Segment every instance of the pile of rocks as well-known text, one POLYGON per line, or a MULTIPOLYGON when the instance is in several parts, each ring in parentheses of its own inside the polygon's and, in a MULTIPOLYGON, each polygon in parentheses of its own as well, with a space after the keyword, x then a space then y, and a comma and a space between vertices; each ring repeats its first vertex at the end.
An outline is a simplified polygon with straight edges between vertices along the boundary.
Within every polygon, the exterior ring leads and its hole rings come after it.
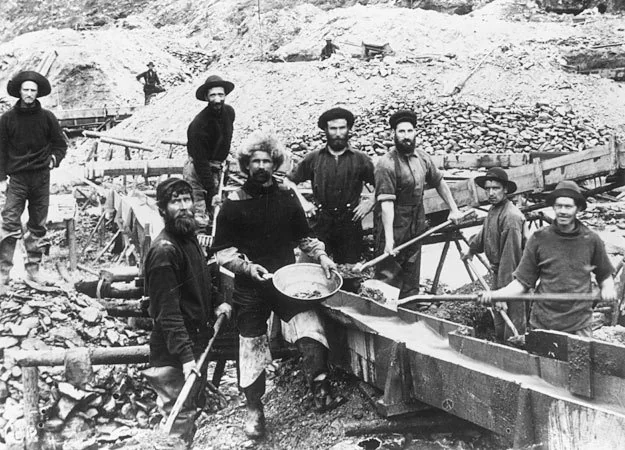
MULTIPOLYGON (((577 117, 573 111, 565 106, 552 106, 540 103, 530 106, 505 107, 494 105, 482 106, 450 98, 439 102, 426 101, 409 104, 394 103, 380 106, 358 116, 352 131, 352 144, 372 156, 384 154, 393 146, 392 133, 388 124, 388 117, 399 109, 413 109, 417 114, 419 122, 417 128, 417 146, 431 154, 462 153, 497 153, 551 151, 558 152, 581 151, 606 143, 613 131, 606 127, 597 127, 588 120, 577 117)), ((296 153, 303 153, 322 146, 324 141, 323 133, 314 133, 293 139, 288 146, 296 153)))

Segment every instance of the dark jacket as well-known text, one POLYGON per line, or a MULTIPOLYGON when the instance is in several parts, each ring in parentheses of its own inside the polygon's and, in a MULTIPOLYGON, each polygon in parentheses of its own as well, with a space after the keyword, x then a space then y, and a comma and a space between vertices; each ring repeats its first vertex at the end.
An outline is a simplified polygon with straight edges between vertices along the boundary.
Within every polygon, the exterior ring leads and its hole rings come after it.
POLYGON ((229 105, 224 104, 218 114, 208 106, 198 113, 189 126, 187 132, 187 146, 188 154, 193 160, 196 171, 201 180, 209 179, 211 170, 210 161, 218 161, 223 162, 229 154, 233 132, 233 123, 235 119, 235 110, 229 105))
POLYGON ((34 171, 48 169, 51 159, 54 155, 55 167, 59 165, 66 153, 67 145, 58 121, 52 112, 42 108, 39 101, 35 99, 35 105, 31 108, 23 108, 19 100, 9 111, 0 116, 0 181, 6 180, 6 176, 22 172, 34 171))
POLYGON ((136 76, 136 79, 139 80, 142 78, 144 78, 145 85, 159 85, 161 84, 158 76, 156 72, 156 71, 150 69, 136 76))
POLYGON ((213 333, 207 322, 212 319, 214 308, 212 297, 210 275, 204 255, 195 237, 182 237, 174 235, 164 229, 155 239, 146 256, 144 268, 145 274, 145 290, 150 299, 149 312, 155 322, 150 341, 150 364, 154 366, 172 366, 181 367, 184 363, 194 360, 213 333))

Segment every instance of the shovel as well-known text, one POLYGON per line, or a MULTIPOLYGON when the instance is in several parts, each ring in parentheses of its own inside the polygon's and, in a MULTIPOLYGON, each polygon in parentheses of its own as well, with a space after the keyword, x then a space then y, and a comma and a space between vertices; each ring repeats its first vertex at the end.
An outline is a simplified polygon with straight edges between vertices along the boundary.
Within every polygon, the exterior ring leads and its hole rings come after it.
MULTIPOLYGON (((385 253, 369 261, 362 264, 356 264, 353 270, 357 272, 361 272, 368 268, 376 265, 383 261, 390 256, 394 256, 399 252, 408 247, 418 242, 428 236, 452 224, 453 220, 446 220, 446 221, 436 226, 429 229, 420 235, 407 241, 404 243, 394 248, 392 253, 385 253)), ((383 292, 388 301, 395 302, 399 297, 400 289, 378 280, 366 280, 363 285, 370 288, 379 290, 383 292)), ((462 214, 462 219, 465 219, 475 213, 473 209, 469 209, 462 214)))
POLYGON ((200 375, 202 367, 205 362, 222 325, 225 320, 226 316, 222 314, 217 319, 214 325, 214 332, 212 337, 208 343, 206 348, 197 361, 195 367, 186 380, 170 413, 164 426, 164 432, 168 434, 170 433, 174 423, 190 393, 197 379, 200 375))
MULTIPOLYGON (((560 302, 583 301, 596 301, 600 300, 600 296, 590 293, 549 293, 545 294, 529 294, 509 295, 493 294, 491 299, 495 302, 500 301, 512 302, 525 301, 541 301, 560 302)), ((440 302, 474 302, 479 300, 480 295, 476 294, 446 294, 436 295, 422 294, 410 296, 402 299, 399 306, 404 306, 411 303, 420 302, 427 302, 431 303, 440 302)))

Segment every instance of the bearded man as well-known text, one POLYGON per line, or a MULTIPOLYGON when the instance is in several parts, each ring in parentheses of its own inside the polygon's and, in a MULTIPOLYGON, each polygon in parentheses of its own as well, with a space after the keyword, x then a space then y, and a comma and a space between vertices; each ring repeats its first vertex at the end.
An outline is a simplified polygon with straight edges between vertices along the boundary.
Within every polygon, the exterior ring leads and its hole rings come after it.
POLYGON ((216 75, 211 75, 206 80, 196 91, 196 98, 201 101, 207 101, 208 105, 198 113, 189 126, 187 132, 187 149, 189 158, 183 169, 183 177, 193 188, 193 194, 198 224, 202 229, 209 224, 209 213, 206 207, 217 193, 222 170, 227 170, 225 163, 230 151, 233 132, 233 123, 235 119, 235 110, 229 105, 225 104, 225 98, 234 88, 234 84, 216 75))
POLYGON ((247 180, 241 188, 231 193, 225 201, 217 218, 217 230, 212 250, 216 252, 217 262, 235 274, 233 300, 239 334, 239 351, 240 385, 246 397, 248 413, 245 425, 245 432, 249 438, 259 438, 265 434, 265 418, 261 398, 265 391, 265 365, 271 361, 267 332, 267 321, 272 311, 284 322, 289 336, 294 336, 295 343, 302 356, 303 371, 313 395, 315 410, 322 412, 339 405, 342 399, 332 397, 328 376, 328 342, 315 305, 299 304, 279 293, 273 285, 269 275, 282 267, 295 262, 294 247, 298 246, 300 250, 322 266, 328 279, 336 266, 326 253, 323 242, 315 238, 308 224, 303 210, 294 192, 283 184, 279 184, 273 176, 274 171, 284 163, 285 151, 273 134, 258 132, 252 134, 239 153, 238 160, 242 172, 247 175, 247 180))
MULTIPOLYGON (((158 395, 157 403, 166 419, 175 403, 186 379, 195 367, 196 361, 204 350, 213 333, 212 323, 221 313, 230 318, 231 306, 225 302, 214 308, 210 275, 204 254, 196 238, 192 187, 184 180, 172 177, 157 185, 157 204, 164 221, 164 228, 152 243, 145 260, 144 268, 146 292, 150 298, 149 313, 155 323, 150 338, 150 368, 143 372, 158 395)), ((172 433, 191 443, 195 431, 194 421, 202 405, 202 395, 205 378, 206 365, 201 377, 174 423, 172 433)))
POLYGON ((311 226, 317 237, 324 242, 327 251, 336 263, 357 263, 362 256, 363 240, 362 218, 374 207, 373 197, 361 202, 361 195, 365 183, 374 185, 374 168, 371 159, 365 154, 351 147, 349 143, 350 133, 354 123, 354 115, 344 108, 333 108, 320 115, 317 125, 325 132, 327 144, 322 148, 307 154, 288 176, 289 180, 296 184, 311 180, 314 203, 310 207, 304 205, 311 217, 311 226))
MULTIPOLYGON (((459 221, 462 216, 443 177, 429 155, 415 146, 417 116, 413 111, 401 110, 392 115, 389 120, 390 125, 394 132, 395 146, 378 160, 375 168, 376 206, 375 226, 376 230, 376 254, 388 253, 392 255, 395 247, 423 233, 426 228, 423 195, 426 187, 434 187, 450 209, 449 218, 455 222, 459 221)), ((417 243, 377 265, 375 277, 400 289, 400 298, 418 294, 420 285, 421 243, 417 243)))

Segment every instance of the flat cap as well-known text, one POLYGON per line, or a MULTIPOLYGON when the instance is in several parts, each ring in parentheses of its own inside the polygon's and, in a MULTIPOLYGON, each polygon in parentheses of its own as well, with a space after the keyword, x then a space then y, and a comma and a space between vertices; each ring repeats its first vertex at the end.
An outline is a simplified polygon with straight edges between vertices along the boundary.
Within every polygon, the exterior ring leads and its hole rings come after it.
POLYGON ((336 107, 326 111, 319 117, 318 122, 318 128, 325 129, 328 121, 339 119, 345 119, 349 128, 351 129, 354 123, 355 119, 353 114, 348 110, 340 107, 336 107))
POLYGON ((158 184, 156 191, 156 199, 158 204, 162 204, 164 202, 170 200, 166 197, 168 194, 169 189, 179 184, 186 187, 192 191, 192 187, 188 182, 183 179, 175 177, 170 177, 158 184))
POLYGON ((407 110, 400 110, 390 116, 389 123, 393 131, 397 126, 398 124, 404 122, 408 122, 415 126, 416 126, 417 116, 413 111, 407 110))

